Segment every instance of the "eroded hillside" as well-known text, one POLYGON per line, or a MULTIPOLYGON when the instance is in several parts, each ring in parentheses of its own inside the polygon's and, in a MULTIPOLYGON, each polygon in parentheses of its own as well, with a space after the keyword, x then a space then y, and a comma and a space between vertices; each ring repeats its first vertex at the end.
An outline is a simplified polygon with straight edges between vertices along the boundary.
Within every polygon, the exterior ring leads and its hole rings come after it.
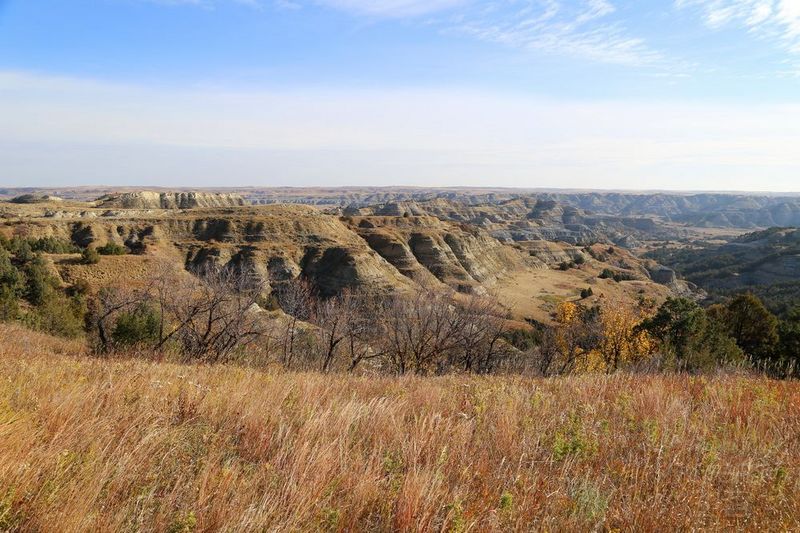
MULTIPOLYGON (((707 193, 583 191, 462 187, 457 188, 383 187, 333 187, 327 188, 265 187, 261 188, 228 188, 197 190, 184 189, 179 193, 238 195, 249 204, 299 204, 352 209, 368 208, 384 204, 414 204, 444 200, 471 206, 500 206, 520 200, 528 204, 541 200, 580 210, 590 217, 607 217, 623 219, 650 219, 667 229, 692 228, 755 229, 776 226, 800 226, 800 197, 796 194, 772 194, 711 192, 707 193)), ((116 187, 76 187, 72 188, 36 188, 0 189, 0 198, 10 199, 22 195, 55 196, 70 201, 91 201, 103 196, 115 197, 140 191, 134 188, 116 187)), ((156 194, 174 195, 174 191, 160 190, 156 194)))
POLYGON ((781 314, 790 310, 800 294, 800 230, 793 228, 776 228, 746 234, 722 243, 694 243, 685 246, 671 247, 665 246, 650 252, 648 256, 671 266, 688 279, 707 290, 717 297, 723 297, 744 290, 753 291, 770 303, 772 310, 781 314))
POLYGON ((243 197, 238 194, 231 194, 192 192, 164 192, 138 191, 136 192, 114 193, 99 198, 96 202, 97 207, 112 208, 139 209, 180 209, 242 206, 247 203, 243 197))
POLYGON ((502 239, 502 233, 525 222, 530 228, 541 228, 573 216, 568 208, 514 200, 496 208, 476 206, 460 210, 461 204, 439 200, 422 205, 391 208, 387 204, 344 214, 301 205, 229 206, 235 197, 140 192, 92 202, 46 202, 28 205, 3 204, 1 229, 6 236, 53 237, 82 248, 99 247, 112 243, 130 252, 124 255, 104 257, 98 264, 83 264, 75 254, 53 254, 49 257, 65 284, 82 279, 97 287, 120 282, 134 283, 146 280, 165 261, 177 268, 189 270, 211 264, 231 266, 256 272, 271 286, 301 277, 312 282, 322 294, 334 294, 347 287, 377 292, 406 291, 418 284, 428 286, 443 285, 463 293, 494 294, 519 318, 548 319, 559 301, 579 299, 582 291, 594 287, 589 301, 604 298, 633 302, 645 298, 655 301, 689 289, 673 279, 653 279, 657 266, 620 249, 616 254, 597 252, 608 245, 577 246, 546 232, 525 234, 524 238, 502 239), (600 276, 605 271, 613 271, 620 279, 600 276))
POLYGON ((442 220, 468 224, 484 229, 494 237, 504 242, 545 241, 558 241, 584 246, 599 242, 614 244, 634 249, 643 240, 676 238, 683 233, 676 228, 665 226, 648 217, 625 217, 595 214, 551 199, 528 197, 518 197, 507 200, 473 203, 464 198, 457 199, 441 198, 417 201, 392 202, 365 207, 349 206, 342 211, 347 214, 366 214, 396 216, 433 216, 442 220))

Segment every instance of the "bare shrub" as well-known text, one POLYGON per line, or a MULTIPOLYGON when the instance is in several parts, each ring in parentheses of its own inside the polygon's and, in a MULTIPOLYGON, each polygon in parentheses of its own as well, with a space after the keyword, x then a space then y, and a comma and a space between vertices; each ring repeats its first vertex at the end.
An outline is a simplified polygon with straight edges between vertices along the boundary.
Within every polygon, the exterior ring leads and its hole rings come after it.
POLYGON ((349 289, 345 289, 336 296, 326 299, 316 299, 312 320, 317 327, 316 331, 319 339, 320 355, 321 362, 320 371, 327 372, 331 370, 340 352, 347 348, 354 349, 357 335, 362 332, 360 328, 364 314, 361 295, 354 292, 349 289))
POLYGON ((210 362, 225 360, 234 352, 256 342, 265 335, 264 319, 260 315, 260 309, 257 304, 265 289, 264 283, 256 276, 251 276, 248 272, 230 268, 207 267, 194 272, 197 282, 189 281, 172 288, 170 297, 164 298, 164 309, 174 320, 172 330, 163 336, 162 343, 174 337, 180 345, 185 356, 210 362))
POLYGON ((282 337, 282 351, 281 362, 286 368, 291 368, 295 357, 299 322, 310 320, 315 296, 312 286, 306 280, 296 279, 279 284, 273 289, 280 307, 288 316, 282 337))
POLYGON ((403 374, 410 372, 420 374, 443 373, 450 370, 485 373, 494 370, 503 359, 514 351, 502 338, 505 329, 502 309, 492 300, 469 296, 464 304, 453 301, 453 294, 443 290, 421 288, 411 293, 397 294, 387 298, 375 310, 375 340, 378 346, 377 350, 386 364, 394 373, 403 374))
POLYGON ((491 299, 472 296, 465 303, 454 307, 457 341, 451 361, 455 367, 468 372, 489 373, 495 371, 504 360, 512 356, 516 350, 503 338, 507 328, 503 317, 505 310, 495 301, 491 299))
POLYGON ((386 361, 395 373, 402 374, 409 372, 420 374, 434 373, 437 361, 457 345, 458 328, 452 312, 450 299, 440 292, 421 289, 410 294, 396 295, 386 299, 380 310, 380 323, 383 341, 381 351, 386 361))
POLYGON ((232 354, 267 338, 269 330, 257 304, 266 287, 259 277, 238 269, 210 266, 192 271, 195 276, 179 276, 166 267, 157 270, 147 285, 138 289, 129 289, 121 286, 104 289, 99 295, 91 316, 93 328, 96 333, 98 350, 104 353, 117 348, 112 332, 120 317, 144 308, 150 309, 158 321, 152 349, 157 352, 174 345, 186 359, 217 362, 229 359, 232 354))

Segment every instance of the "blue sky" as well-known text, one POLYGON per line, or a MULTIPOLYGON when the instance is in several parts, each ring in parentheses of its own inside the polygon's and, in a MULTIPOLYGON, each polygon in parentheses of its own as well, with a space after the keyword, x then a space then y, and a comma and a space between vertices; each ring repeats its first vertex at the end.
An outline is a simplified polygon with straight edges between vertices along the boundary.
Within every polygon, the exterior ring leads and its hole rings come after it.
POLYGON ((646 2, 615 0, 69 0, 0 0, 0 186, 107 184, 156 185, 426 185, 800 191, 800 0, 673 0, 646 2))

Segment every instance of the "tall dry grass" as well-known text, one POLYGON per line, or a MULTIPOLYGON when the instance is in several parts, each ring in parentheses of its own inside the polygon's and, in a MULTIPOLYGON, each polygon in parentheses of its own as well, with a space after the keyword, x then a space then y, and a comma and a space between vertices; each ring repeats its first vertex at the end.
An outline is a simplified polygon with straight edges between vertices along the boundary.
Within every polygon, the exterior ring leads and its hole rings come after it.
POLYGON ((229 366, 182 366, 133 360, 107 361, 64 355, 80 348, 15 328, 0 326, 0 530, 43 531, 256 531, 377 530, 551 530, 800 529, 800 384, 759 378, 601 375, 542 380, 515 377, 365 378, 308 374, 271 374, 229 366))

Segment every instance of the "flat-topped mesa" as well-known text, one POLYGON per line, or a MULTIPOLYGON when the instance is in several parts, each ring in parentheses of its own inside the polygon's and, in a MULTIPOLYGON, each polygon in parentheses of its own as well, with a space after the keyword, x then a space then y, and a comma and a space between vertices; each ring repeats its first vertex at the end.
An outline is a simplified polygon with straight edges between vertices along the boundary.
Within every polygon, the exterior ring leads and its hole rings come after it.
POLYGON ((12 203, 17 204, 33 204, 53 202, 62 202, 62 199, 58 197, 44 194, 22 194, 24 195, 17 196, 8 201, 12 203))
POLYGON ((139 191, 107 195, 97 199, 96 206, 101 207, 131 209, 183 209, 245 206, 249 203, 239 194, 194 192, 167 192, 139 191))

